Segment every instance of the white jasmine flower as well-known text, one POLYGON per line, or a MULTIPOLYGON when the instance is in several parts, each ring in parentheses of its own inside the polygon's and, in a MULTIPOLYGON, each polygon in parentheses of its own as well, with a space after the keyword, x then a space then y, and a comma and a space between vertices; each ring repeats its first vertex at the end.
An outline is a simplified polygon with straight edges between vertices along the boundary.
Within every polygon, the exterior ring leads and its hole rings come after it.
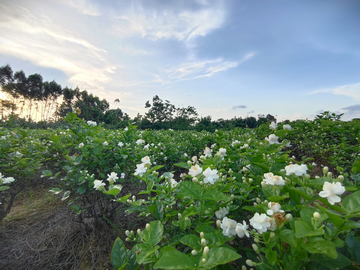
POLYGON ((271 134, 271 135, 268 136, 270 137, 266 137, 265 140, 266 140, 271 144, 279 144, 278 139, 278 138, 275 134, 271 134))
POLYGON ((340 182, 332 183, 331 183, 327 181, 324 183, 323 190, 318 194, 323 198, 327 198, 328 202, 332 205, 333 205, 336 203, 341 201, 341 198, 338 196, 336 195, 341 195, 345 192, 345 188, 340 182))
POLYGON ((215 214, 218 219, 222 219, 229 213, 228 209, 230 208, 228 207, 223 207, 221 208, 217 211, 215 211, 215 214))
POLYGON ((119 142, 118 145, 120 147, 124 146, 124 143, 123 142, 119 142))
POLYGON ((80 148, 84 146, 84 143, 80 143, 79 146, 80 148))
POLYGON ((144 146, 145 151, 146 150, 149 150, 150 145, 148 144, 144 146))
POLYGON ((248 226, 244 220, 243 223, 244 224, 238 223, 237 224, 235 230, 238 236, 238 237, 242 238, 246 235, 249 239, 250 235, 248 231, 248 226))
POLYGON ((180 183, 178 182, 174 179, 172 178, 170 181, 171 188, 174 188, 180 183))
POLYGON ((121 173, 121 179, 124 179, 125 177, 125 173, 121 173))
POLYGON ((226 149, 222 148, 220 148, 217 153, 216 155, 223 157, 227 156, 226 155, 226 149))
POLYGON ((237 224, 235 220, 230 219, 226 217, 222 220, 222 221, 220 226, 222 230, 223 228, 223 234, 228 237, 230 238, 236 235, 236 228, 237 224))
POLYGON ((99 190, 100 190, 102 186, 105 186, 105 182, 104 184, 103 181, 99 180, 94 180, 94 189, 99 190))
POLYGON ((268 204, 269 210, 267 210, 267 214, 270 216, 271 216, 276 213, 284 213, 284 210, 281 210, 281 205, 278 203, 273 202, 269 202, 268 204))
POLYGON ((188 157, 188 156, 185 152, 184 155, 183 153, 184 157, 188 157))
POLYGON ((307 169, 308 169, 306 164, 299 165, 297 164, 291 164, 285 167, 286 173, 286 175, 289 175, 294 174, 298 176, 300 176, 306 174, 307 169))
POLYGON ((218 180, 219 177, 217 173, 219 172, 216 169, 212 170, 211 170, 209 166, 203 173, 204 177, 205 175, 204 183, 209 183, 214 184, 215 181, 218 180))
POLYGON ((197 160, 197 156, 194 156, 191 158, 193 162, 194 164, 197 160))
POLYGON ((276 130, 275 129, 277 128, 277 124, 273 121, 274 122, 271 122, 270 126, 269 124, 270 129, 276 130))
POLYGON ((106 140, 104 143, 103 141, 103 146, 108 146, 108 142, 106 140))
POLYGON ((251 226, 254 227, 261 235, 264 231, 265 233, 270 226, 271 228, 271 218, 264 214, 255 213, 255 215, 249 221, 251 226))
POLYGON ((144 163, 140 163, 142 164, 137 164, 136 167, 137 167, 135 172, 134 175, 139 175, 141 178, 145 172, 146 172, 147 168, 144 163))
POLYGON ((284 126, 283 124, 283 129, 288 130, 292 130, 292 129, 291 125, 287 124, 285 124, 284 126))
POLYGON ((115 172, 111 172, 110 176, 108 173, 107 177, 108 176, 107 180, 110 182, 116 182, 117 179, 119 179, 116 173, 115 172))
POLYGON ((191 175, 192 177, 196 177, 195 176, 200 174, 202 172, 202 168, 197 164, 195 166, 191 166, 191 168, 189 170, 189 175, 191 175))
POLYGON ((15 181, 16 180, 12 177, 5 177, 7 178, 2 178, 3 185, 4 184, 9 184, 15 181))
POLYGON ((280 186, 285 185, 285 180, 281 177, 283 176, 279 176, 272 174, 274 173, 265 173, 264 175, 265 179, 263 179, 263 182, 268 185, 278 185, 280 186))
POLYGON ((87 124, 90 126, 97 126, 97 123, 94 121, 89 120, 88 122, 87 120, 87 124))
POLYGON ((205 157, 211 157, 212 155, 212 150, 208 147, 206 147, 204 151, 205 152, 203 152, 205 157))
POLYGON ((136 142, 137 145, 143 144, 146 142, 144 140, 140 139, 139 138, 136 142))
POLYGON ((125 132, 128 131, 128 127, 125 127, 124 130, 125 132))
POLYGON ((234 141, 233 141, 231 145, 234 146, 237 144, 240 144, 240 141, 236 140, 234 141))
POLYGON ((145 156, 145 157, 141 159, 141 161, 142 163, 151 165, 151 162, 149 156, 145 156))

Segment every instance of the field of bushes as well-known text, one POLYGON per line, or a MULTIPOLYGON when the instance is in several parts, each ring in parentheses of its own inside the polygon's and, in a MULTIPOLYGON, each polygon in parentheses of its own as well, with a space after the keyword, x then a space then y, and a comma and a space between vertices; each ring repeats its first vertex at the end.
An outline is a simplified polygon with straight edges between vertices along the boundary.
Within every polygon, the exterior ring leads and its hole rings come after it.
POLYGON ((228 130, 203 131, 141 130, 130 124, 124 129, 106 129, 99 123, 81 120, 75 113, 68 113, 65 118, 66 124, 63 128, 29 129, 4 124, 0 129, 0 240, 0 269, 360 269, 360 122, 355 120, 347 122, 341 121, 340 116, 326 112, 311 120, 300 120, 284 123, 266 122, 255 128, 235 128, 228 130), (43 205, 35 213, 15 218, 11 211, 29 197, 43 205))

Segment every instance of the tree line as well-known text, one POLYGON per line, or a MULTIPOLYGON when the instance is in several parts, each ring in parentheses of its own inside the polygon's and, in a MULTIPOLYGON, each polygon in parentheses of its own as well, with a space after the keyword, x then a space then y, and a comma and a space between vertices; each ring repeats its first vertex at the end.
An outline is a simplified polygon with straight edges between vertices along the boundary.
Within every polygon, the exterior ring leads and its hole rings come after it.
MULTIPOLYGON (((67 87, 63 88, 54 81, 44 81, 41 75, 37 73, 27 76, 22 70, 14 72, 10 65, 0 67, 0 84, 3 95, 0 100, 0 115, 2 122, 11 119, 21 119, 25 122, 38 122, 47 123, 60 121, 68 112, 75 111, 79 117, 86 121, 90 120, 99 123, 104 123, 105 128, 121 128, 127 126, 128 123, 133 123, 141 129, 162 129, 212 131, 216 129, 230 129, 238 127, 243 128, 247 127, 254 128, 265 122, 277 121, 272 115, 258 115, 258 119, 251 116, 245 118, 237 117, 230 119, 224 119, 212 120, 211 116, 199 117, 195 107, 191 106, 185 107, 177 107, 168 100, 163 100, 157 95, 153 97, 152 102, 148 101, 144 105, 148 110, 144 115, 138 114, 136 117, 132 118, 120 109, 109 109, 109 102, 94 95, 78 88, 73 89, 67 87)), ((115 99, 114 103, 119 103, 120 99, 115 99)))

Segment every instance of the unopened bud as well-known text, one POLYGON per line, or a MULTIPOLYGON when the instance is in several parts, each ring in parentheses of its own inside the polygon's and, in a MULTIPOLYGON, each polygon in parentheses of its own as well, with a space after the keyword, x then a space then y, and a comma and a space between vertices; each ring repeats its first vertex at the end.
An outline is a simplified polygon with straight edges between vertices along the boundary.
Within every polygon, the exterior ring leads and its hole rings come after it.
POLYGON ((246 266, 244 264, 241 269, 243 270, 247 270, 246 266))
POLYGON ((259 205, 261 203, 261 199, 260 198, 256 198, 256 201, 259 205))
POLYGON ((192 182, 197 183, 198 183, 198 180, 195 176, 192 180, 192 182))
POLYGON ((183 216, 182 215, 181 213, 178 213, 178 217, 179 219, 183 216))
POLYGON ((199 184, 202 185, 205 183, 202 181, 200 181, 199 184))
POLYGON ((125 231, 126 236, 129 236, 130 235, 130 231, 128 230, 125 231))
POLYGON ((196 250, 192 250, 191 254, 194 256, 197 255, 197 251, 196 250))
POLYGON ((218 220, 216 222, 217 227, 220 228, 221 224, 221 222, 222 221, 218 220))
POLYGON ((187 217, 186 216, 185 221, 189 221, 189 218, 187 217))
POLYGON ((201 241, 201 245, 206 246, 207 243, 204 237, 203 239, 202 237, 201 241))
POLYGON ((270 233, 270 238, 271 238, 275 237, 275 233, 273 232, 270 233))
POLYGON ((206 259, 204 257, 202 260, 202 263, 205 263, 206 261, 206 259))
POLYGON ((264 189, 267 185, 265 181, 262 181, 261 184, 261 185, 264 189))
POLYGON ((209 251, 209 247, 207 246, 205 246, 204 249, 203 253, 205 257, 207 255, 209 251))
POLYGON ((246 259, 246 264, 249 266, 253 266, 253 264, 252 260, 248 259, 247 261, 246 259))
POLYGON ((344 176, 343 175, 339 175, 338 177, 338 181, 341 182, 345 181, 344 180, 344 176))
POLYGON ((324 167, 323 168, 323 173, 326 174, 329 170, 330 169, 326 166, 324 167))
POLYGON ((257 244, 258 243, 261 241, 257 238, 254 238, 254 240, 257 244))
POLYGON ((308 180, 310 179, 310 175, 309 174, 305 174, 304 177, 307 181, 308 180))
POLYGON ((141 234, 141 230, 139 229, 137 229, 137 234, 141 234))
POLYGON ((192 164, 192 162, 191 161, 187 161, 187 163, 190 167, 192 164))
POLYGON ((252 244, 252 248, 253 248, 255 252, 258 252, 258 246, 256 244, 252 244))
POLYGON ((329 172, 326 174, 328 175, 326 176, 331 178, 333 174, 331 173, 333 172, 329 172))
POLYGON ((130 241, 130 238, 126 238, 125 241, 130 241))
POLYGON ((202 232, 200 232, 200 237, 203 238, 204 238, 204 233, 202 232))
POLYGON ((253 181, 253 179, 251 178, 249 178, 249 183, 252 183, 253 181))
POLYGON ((146 225, 146 229, 150 230, 148 229, 150 229, 150 224, 148 222, 146 225))
POLYGON ((318 212, 314 212, 313 215, 314 220, 318 220, 321 216, 318 212))
POLYGON ((293 217, 290 213, 289 213, 285 215, 285 219, 288 221, 291 221, 293 217))

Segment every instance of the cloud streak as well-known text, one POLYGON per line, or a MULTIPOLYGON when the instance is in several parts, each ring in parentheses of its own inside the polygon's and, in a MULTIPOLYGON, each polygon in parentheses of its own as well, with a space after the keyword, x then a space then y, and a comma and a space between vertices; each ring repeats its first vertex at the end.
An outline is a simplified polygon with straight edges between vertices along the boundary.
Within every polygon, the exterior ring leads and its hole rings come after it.
POLYGON ((0 53, 14 56, 29 61, 39 66, 58 69, 69 76, 69 82, 80 87, 91 89, 102 89, 102 84, 110 80, 109 75, 115 72, 116 68, 105 61, 106 51, 93 45, 75 33, 61 27, 55 24, 46 16, 35 16, 27 9, 11 4, 8 5, 0 4, 1 23, 0 30, 1 35, 0 42, 0 53))
POLYGON ((357 100, 360 100, 360 83, 357 84, 345 85, 333 88, 326 89, 322 89, 311 92, 308 94, 326 93, 330 93, 334 95, 342 95, 350 97, 357 100))
POLYGON ((234 106, 230 109, 233 110, 240 109, 244 109, 248 107, 245 105, 236 105, 238 106, 234 106))

